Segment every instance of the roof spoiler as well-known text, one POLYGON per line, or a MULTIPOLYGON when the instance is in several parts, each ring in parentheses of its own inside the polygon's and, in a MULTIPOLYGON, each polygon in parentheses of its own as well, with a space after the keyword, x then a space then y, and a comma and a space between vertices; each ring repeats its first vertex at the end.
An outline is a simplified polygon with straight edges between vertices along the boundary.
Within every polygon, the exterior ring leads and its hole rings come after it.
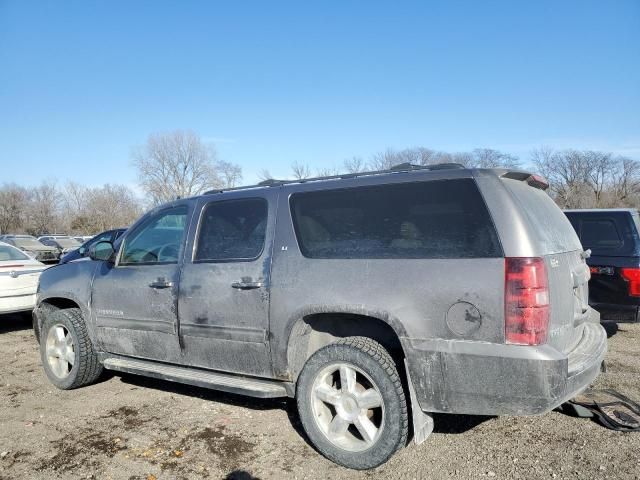
POLYGON ((527 172, 519 171, 507 171, 499 176, 502 178, 505 178, 517 180, 524 181, 529 185, 535 188, 543 190, 547 190, 549 187, 549 182, 545 177, 527 172))

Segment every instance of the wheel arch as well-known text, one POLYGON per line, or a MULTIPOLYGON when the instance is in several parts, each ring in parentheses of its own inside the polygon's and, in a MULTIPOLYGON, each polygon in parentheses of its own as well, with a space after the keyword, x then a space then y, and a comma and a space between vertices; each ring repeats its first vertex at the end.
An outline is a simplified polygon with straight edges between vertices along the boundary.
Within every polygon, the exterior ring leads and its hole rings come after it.
POLYGON ((75 308, 80 309, 84 318, 86 323, 88 312, 77 299, 70 295, 66 296, 54 295, 38 299, 37 305, 33 311, 33 326, 35 335, 38 342, 40 341, 41 326, 47 313, 56 310, 75 308))
POLYGON ((407 334, 399 320, 384 312, 375 311, 358 308, 342 308, 312 307, 300 312, 291 323, 287 340, 286 349, 287 370, 292 382, 296 380, 306 361, 311 355, 324 346, 342 338, 353 336, 367 337, 377 341, 387 350, 401 366, 404 353, 400 338, 407 334))

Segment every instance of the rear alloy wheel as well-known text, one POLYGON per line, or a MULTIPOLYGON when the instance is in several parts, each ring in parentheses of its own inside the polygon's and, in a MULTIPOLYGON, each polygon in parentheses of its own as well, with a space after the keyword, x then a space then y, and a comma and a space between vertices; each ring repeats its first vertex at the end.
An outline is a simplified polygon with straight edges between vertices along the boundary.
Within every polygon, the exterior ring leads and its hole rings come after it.
POLYGON ((359 368, 352 364, 339 362, 328 366, 317 374, 311 393, 313 414, 317 425, 331 443, 337 447, 349 451, 357 452, 366 450, 378 440, 384 425, 384 403, 379 389, 370 377, 359 368))
POLYGON ((364 337, 348 337, 320 349, 309 358, 298 378, 296 395, 299 413, 305 431, 316 448, 329 459, 348 468, 367 469, 376 467, 387 461, 398 449, 406 444, 408 429, 407 407, 401 380, 394 362, 387 351, 377 341, 364 337))

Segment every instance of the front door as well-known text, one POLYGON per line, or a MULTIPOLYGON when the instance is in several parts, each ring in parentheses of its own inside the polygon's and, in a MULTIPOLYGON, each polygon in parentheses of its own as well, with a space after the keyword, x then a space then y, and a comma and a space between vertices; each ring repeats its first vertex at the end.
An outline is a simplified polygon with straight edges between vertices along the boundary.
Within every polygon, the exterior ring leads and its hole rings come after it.
POLYGON ((197 206, 201 210, 199 221, 192 226, 193 233, 189 237, 195 239, 188 246, 181 279, 178 309, 179 313, 179 330, 183 346, 184 361, 189 365, 237 373, 268 377, 272 374, 268 338, 269 324, 269 294, 271 246, 273 236, 276 192, 272 191, 256 197, 223 200, 204 197, 197 206))
POLYGON ((187 204, 165 208, 152 214, 128 231, 123 241, 115 264, 102 262, 95 275, 92 290, 92 313, 97 330, 97 336, 102 349, 111 353, 170 362, 180 362, 180 347, 177 338, 177 315, 176 311, 180 263, 183 254, 189 209, 187 204))

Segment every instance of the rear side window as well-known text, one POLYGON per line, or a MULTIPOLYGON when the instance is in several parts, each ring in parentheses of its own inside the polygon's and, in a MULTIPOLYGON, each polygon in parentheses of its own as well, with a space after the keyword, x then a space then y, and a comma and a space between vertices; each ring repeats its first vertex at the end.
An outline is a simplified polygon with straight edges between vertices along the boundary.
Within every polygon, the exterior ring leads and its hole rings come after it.
POLYGON ((263 199, 256 198, 243 200, 216 202, 210 203, 204 207, 199 230, 196 251, 194 261, 199 262, 232 261, 252 260, 259 257, 264 247, 267 218, 267 202, 263 199))
POLYGON ((299 245, 303 255, 309 258, 343 259, 370 258, 466 258, 499 257, 502 253, 495 230, 484 202, 474 181, 470 179, 460 179, 331 190, 293 194, 291 201, 292 216, 299 245))
POLYGON ((640 242, 637 225, 636 215, 626 211, 604 211, 571 211, 565 213, 575 228, 585 249, 591 249, 593 255, 615 256, 620 255, 636 255, 640 242))
POLYGON ((621 247, 623 242, 616 226, 615 222, 609 219, 585 219, 582 221, 581 234, 582 247, 596 249, 615 249, 621 247))

